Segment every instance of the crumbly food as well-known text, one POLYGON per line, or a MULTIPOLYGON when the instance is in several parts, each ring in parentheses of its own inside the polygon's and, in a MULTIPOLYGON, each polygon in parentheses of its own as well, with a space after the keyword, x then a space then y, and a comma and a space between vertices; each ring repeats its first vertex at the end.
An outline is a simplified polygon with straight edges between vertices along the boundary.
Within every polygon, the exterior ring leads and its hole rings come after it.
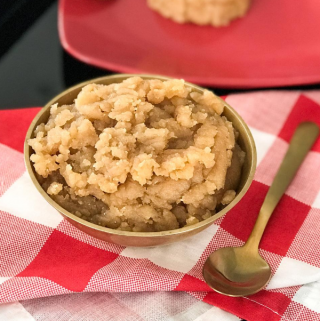
POLYGON ((212 25, 218 27, 227 25, 234 19, 244 16, 250 7, 251 0, 147 0, 150 8, 156 11, 165 17, 174 20, 175 22, 182 23, 191 22, 200 25, 212 25))
POLYGON ((222 206, 230 203, 234 197, 245 155, 236 142, 237 135, 231 123, 222 115, 224 104, 210 91, 198 92, 185 85, 184 80, 144 80, 139 77, 131 77, 122 82, 109 85, 90 84, 82 88, 73 104, 60 106, 56 104, 51 107, 49 120, 39 125, 34 132, 34 138, 28 142, 34 151, 31 158, 40 183, 50 197, 63 207, 81 218, 99 225, 111 228, 130 231, 158 231, 174 229, 199 222, 210 217, 222 206))

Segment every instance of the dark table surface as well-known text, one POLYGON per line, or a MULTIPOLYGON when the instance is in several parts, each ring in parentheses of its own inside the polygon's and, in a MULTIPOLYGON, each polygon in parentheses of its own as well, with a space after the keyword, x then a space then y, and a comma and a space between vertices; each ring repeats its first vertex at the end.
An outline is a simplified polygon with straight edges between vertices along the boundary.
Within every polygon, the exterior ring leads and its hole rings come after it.
MULTIPOLYGON (((19 108, 34 106, 42 106, 62 90, 82 81, 105 75, 115 73, 112 71, 99 69, 85 64, 75 59, 63 50, 60 44, 57 29, 57 1, 53 0, 0 0, 0 109, 19 108)), ((212 88, 218 96, 240 91, 236 89, 212 88)), ((320 84, 284 88, 289 90, 296 89, 313 89, 320 88, 320 84)))

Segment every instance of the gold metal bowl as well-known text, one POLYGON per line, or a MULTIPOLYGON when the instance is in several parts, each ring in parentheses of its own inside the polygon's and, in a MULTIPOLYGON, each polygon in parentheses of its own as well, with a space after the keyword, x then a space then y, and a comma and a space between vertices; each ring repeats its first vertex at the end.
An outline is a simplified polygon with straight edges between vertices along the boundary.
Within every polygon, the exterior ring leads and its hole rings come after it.
MULTIPOLYGON (((157 232, 136 232, 122 231, 99 226, 84 220, 67 211, 50 198, 48 194, 43 190, 36 178, 33 165, 30 160, 33 151, 27 142, 30 138, 34 138, 34 130, 38 125, 47 121, 50 113, 50 109, 51 105, 57 103, 60 105, 67 104, 71 104, 84 86, 90 83, 106 84, 118 83, 131 76, 138 76, 136 75, 120 74, 95 79, 84 82, 68 89, 54 98, 45 105, 32 122, 27 133, 24 146, 24 152, 26 167, 33 183, 37 189, 47 202, 60 212, 70 223, 82 231, 92 236, 105 241, 125 246, 135 246, 139 247, 154 246, 172 243, 181 240, 198 233, 206 228, 236 205, 240 201, 247 191, 252 182, 256 167, 256 150, 254 141, 251 133, 248 127, 243 120, 234 109, 224 102, 225 108, 223 114, 232 123, 239 133, 238 143, 246 153, 245 163, 243 165, 241 178, 236 197, 230 204, 213 216, 203 221, 193 225, 173 230, 157 232)), ((137 75, 144 79, 155 79, 166 80, 169 78, 158 76, 144 75, 137 75)), ((197 91, 201 92, 205 89, 189 83, 185 84, 197 91)))

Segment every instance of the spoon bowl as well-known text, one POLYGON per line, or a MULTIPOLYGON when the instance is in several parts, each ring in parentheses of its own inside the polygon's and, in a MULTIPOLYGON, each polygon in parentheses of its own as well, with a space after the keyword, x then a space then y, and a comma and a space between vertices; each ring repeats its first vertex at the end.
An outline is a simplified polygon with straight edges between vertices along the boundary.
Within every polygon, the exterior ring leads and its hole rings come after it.
POLYGON ((271 269, 267 262, 256 252, 245 246, 240 247, 230 247, 222 248, 214 252, 210 255, 203 268, 203 275, 207 284, 219 293, 235 297, 253 294, 261 290, 269 280, 271 276, 271 269), (214 284, 214 288, 210 286, 214 284))
POLYGON ((217 292, 230 296, 244 296, 253 294, 263 289, 270 279, 271 275, 271 269, 267 262, 259 255, 258 247, 266 226, 275 208, 291 182, 301 164, 317 138, 319 134, 319 128, 316 123, 308 122, 303 122, 297 128, 291 141, 287 152, 261 207, 257 220, 251 233, 246 243, 241 247, 230 247, 222 248, 212 253, 208 258, 204 265, 203 272, 203 276, 208 285, 217 292))

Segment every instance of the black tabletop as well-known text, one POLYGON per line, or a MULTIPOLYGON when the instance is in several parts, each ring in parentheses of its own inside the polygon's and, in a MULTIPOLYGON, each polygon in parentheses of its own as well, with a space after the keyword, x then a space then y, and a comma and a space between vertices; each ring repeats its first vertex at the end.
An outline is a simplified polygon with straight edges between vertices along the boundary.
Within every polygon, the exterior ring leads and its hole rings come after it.
MULTIPOLYGON (((0 0, 0 109, 19 108, 33 106, 42 106, 53 97, 64 89, 82 81, 105 75, 115 73, 112 71, 99 69, 85 64, 75 59, 63 50, 59 41, 57 26, 57 1, 53 0, 0 0)), ((212 88, 218 96, 240 91, 236 89, 212 88)), ((306 86, 294 87, 287 87, 284 89, 311 89, 320 88, 319 83, 306 86)))

